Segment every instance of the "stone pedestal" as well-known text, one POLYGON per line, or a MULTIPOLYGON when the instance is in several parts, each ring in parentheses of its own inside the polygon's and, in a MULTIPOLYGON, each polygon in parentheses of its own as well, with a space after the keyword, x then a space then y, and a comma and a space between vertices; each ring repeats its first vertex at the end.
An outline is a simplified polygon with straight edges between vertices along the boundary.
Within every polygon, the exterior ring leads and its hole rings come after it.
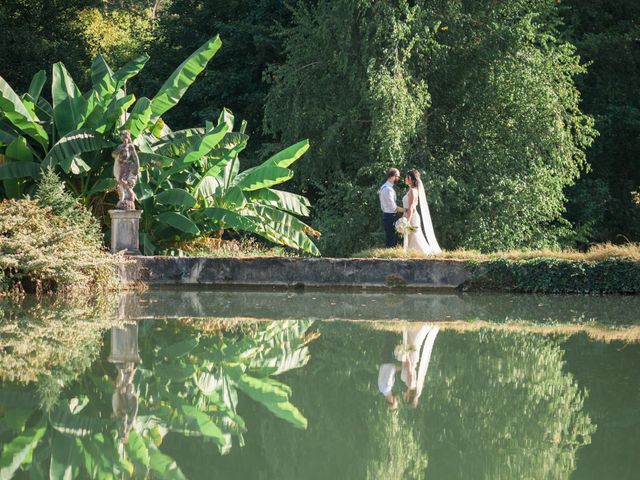
POLYGON ((112 363, 121 364, 133 363, 135 364, 140 363, 141 359, 138 350, 138 323, 132 323, 119 326, 113 326, 111 330, 111 347, 110 354, 107 360, 112 363))
POLYGON ((111 218, 111 252, 114 253, 124 250, 126 255, 140 255, 139 244, 139 221, 142 214, 142 210, 109 210, 109 214, 111 218))

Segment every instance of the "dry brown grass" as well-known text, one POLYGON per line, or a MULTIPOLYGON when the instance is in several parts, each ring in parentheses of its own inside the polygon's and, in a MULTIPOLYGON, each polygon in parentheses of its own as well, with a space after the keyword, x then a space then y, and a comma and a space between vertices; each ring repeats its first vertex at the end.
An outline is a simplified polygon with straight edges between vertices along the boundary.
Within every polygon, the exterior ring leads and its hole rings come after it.
POLYGON ((512 260, 528 260, 536 258, 551 258, 588 261, 600 261, 615 258, 625 258, 640 261, 640 243, 629 243, 622 245, 616 245, 609 243, 595 244, 586 252, 581 252, 574 250, 554 250, 550 249, 534 250, 513 250, 484 254, 474 250, 466 250, 462 249, 450 251, 443 251, 439 256, 429 256, 413 251, 406 252, 401 248, 376 248, 363 251, 352 256, 355 258, 415 259, 443 259, 464 261, 468 260, 485 261, 500 258, 512 260))
POLYGON ((174 251, 178 250, 183 254, 188 256, 211 257, 225 257, 242 258, 265 257, 273 257, 292 256, 291 252, 280 246, 269 246, 259 242, 252 238, 246 238, 238 240, 224 240, 219 238, 209 237, 202 237, 197 239, 186 242, 176 242, 168 245, 168 251, 174 251))
MULTIPOLYGON (((545 325, 524 321, 513 321, 502 323, 498 323, 482 320, 448 320, 428 323, 437 324, 441 330, 450 330, 460 333, 468 333, 483 330, 490 330, 514 333, 527 333, 543 335, 559 335, 570 336, 578 334, 585 334, 590 338, 596 341, 608 343, 614 341, 618 341, 626 343, 640 343, 640 325, 621 325, 613 326, 594 324, 561 324, 545 325)), ((272 319, 255 317, 215 317, 201 318, 180 318, 180 322, 207 334, 219 334, 223 331, 237 331, 250 332, 258 323, 274 321, 272 319)), ((373 320, 361 319, 357 320, 335 319, 322 319, 321 323, 334 322, 352 322, 366 325, 373 330, 399 332, 411 322, 395 320, 373 320)))
MULTIPOLYGON (((569 336, 577 334, 585 334, 593 340, 608 343, 614 341, 620 341, 626 343, 640 343, 640 325, 618 326, 612 326, 589 324, 567 324, 543 325, 526 322, 518 322, 496 323, 480 320, 476 321, 455 320, 436 322, 441 330, 452 330, 460 333, 473 332, 481 330, 490 330, 517 333, 528 333, 546 335, 564 335, 569 336)), ((406 322, 371 321, 370 328, 377 330, 400 332, 406 326, 406 322)))

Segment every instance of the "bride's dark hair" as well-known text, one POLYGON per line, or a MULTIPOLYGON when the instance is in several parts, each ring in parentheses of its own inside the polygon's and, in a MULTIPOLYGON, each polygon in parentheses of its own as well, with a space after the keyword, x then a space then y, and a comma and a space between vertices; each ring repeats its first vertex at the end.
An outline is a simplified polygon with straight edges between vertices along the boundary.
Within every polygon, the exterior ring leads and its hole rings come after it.
POLYGON ((417 189, 420 178, 420 173, 417 169, 412 169, 407 172, 407 175, 410 179, 412 188, 413 187, 417 189))

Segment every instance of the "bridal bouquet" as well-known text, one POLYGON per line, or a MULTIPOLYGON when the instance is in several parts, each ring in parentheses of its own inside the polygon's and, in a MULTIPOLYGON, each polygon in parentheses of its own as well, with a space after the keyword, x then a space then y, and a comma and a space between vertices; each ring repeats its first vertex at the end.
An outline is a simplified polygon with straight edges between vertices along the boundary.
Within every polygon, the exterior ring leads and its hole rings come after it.
POLYGON ((394 356, 397 361, 402 362, 408 360, 411 353, 416 352, 415 346, 406 344, 398 344, 394 349, 394 356))
POLYGON ((417 231, 417 227, 410 224, 406 217, 402 217, 395 222, 395 230, 399 235, 404 236, 408 232, 413 232, 417 231))

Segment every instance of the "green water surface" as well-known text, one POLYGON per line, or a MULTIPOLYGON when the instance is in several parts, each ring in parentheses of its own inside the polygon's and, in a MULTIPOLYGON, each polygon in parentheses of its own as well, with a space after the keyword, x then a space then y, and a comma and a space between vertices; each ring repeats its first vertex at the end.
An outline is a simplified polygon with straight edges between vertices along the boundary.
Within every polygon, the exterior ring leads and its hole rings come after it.
POLYGON ((640 477, 640 345, 638 341, 640 298, 429 294, 412 295, 323 292, 179 291, 167 289, 124 295, 105 310, 43 305, 29 298, 19 306, 3 303, 0 327, 0 478, 354 479, 560 479, 634 479, 640 477), (403 343, 403 334, 424 326, 438 328, 417 407, 401 399, 407 387, 398 373, 393 391, 401 401, 392 411, 377 386, 380 364, 398 362, 389 352, 403 343), (604 335, 570 330, 560 328, 584 324, 604 335))

